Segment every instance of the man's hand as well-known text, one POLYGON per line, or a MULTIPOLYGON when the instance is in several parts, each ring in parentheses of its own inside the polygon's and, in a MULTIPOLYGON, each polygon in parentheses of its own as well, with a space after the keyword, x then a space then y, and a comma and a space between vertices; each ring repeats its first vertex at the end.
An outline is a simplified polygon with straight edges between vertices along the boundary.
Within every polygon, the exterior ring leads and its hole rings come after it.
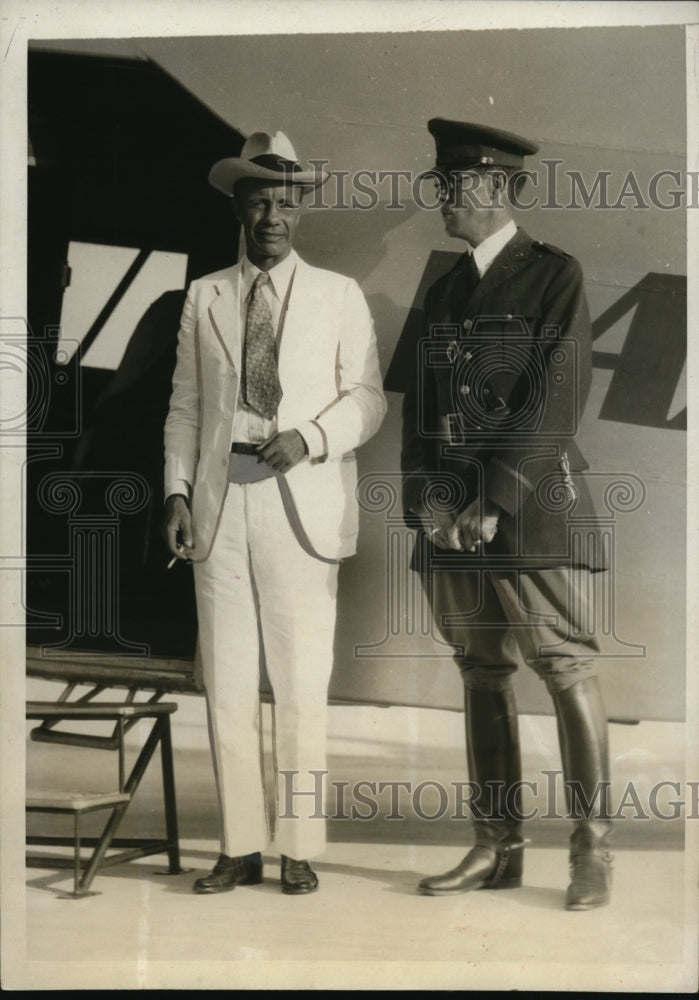
POLYGON ((301 461, 307 453, 306 444, 302 435, 297 430, 293 429, 275 434, 259 447, 258 454, 269 466, 279 472, 286 473, 301 461))
POLYGON ((188 559, 192 557, 193 549, 191 514, 185 497, 180 494, 173 494, 168 497, 165 504, 163 524, 163 532, 169 551, 176 557, 182 559, 188 559))
POLYGON ((496 535, 498 520, 501 510, 497 505, 486 499, 482 501, 478 498, 469 504, 456 520, 456 533, 462 549, 471 552, 475 552, 480 544, 491 542, 496 535))
POLYGON ((428 512, 420 509, 419 514, 422 521, 423 529, 429 540, 439 548, 446 550, 453 549, 461 550, 461 545, 458 534, 456 514, 451 512, 428 512))

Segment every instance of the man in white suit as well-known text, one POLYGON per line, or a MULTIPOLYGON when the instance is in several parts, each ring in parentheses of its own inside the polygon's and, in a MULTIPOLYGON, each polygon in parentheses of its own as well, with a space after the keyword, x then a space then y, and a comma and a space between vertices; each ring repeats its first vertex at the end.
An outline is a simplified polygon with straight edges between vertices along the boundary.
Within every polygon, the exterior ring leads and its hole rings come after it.
POLYGON ((165 430, 165 531, 172 554, 194 564, 200 647, 221 821, 221 856, 212 872, 194 882, 196 892, 212 893, 262 881, 261 850, 270 843, 261 759, 259 721, 259 663, 262 654, 274 696, 275 763, 278 792, 275 844, 281 855, 281 890, 293 894, 312 891, 319 883, 308 861, 324 850, 326 834, 318 794, 325 768, 327 692, 332 667, 338 563, 355 552, 358 527, 355 449, 377 432, 386 411, 371 315, 355 280, 307 265, 292 248, 304 194, 328 178, 302 169, 287 137, 257 132, 246 141, 240 157, 218 161, 211 170, 209 182, 230 197, 245 236, 246 254, 236 265, 191 283, 182 317, 172 395, 165 430))

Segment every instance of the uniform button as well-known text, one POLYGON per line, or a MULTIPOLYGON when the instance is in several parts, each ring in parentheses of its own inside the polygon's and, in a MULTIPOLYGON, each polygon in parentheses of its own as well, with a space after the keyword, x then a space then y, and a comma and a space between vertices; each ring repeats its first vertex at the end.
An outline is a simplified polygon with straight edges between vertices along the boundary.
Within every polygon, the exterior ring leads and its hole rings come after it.
POLYGON ((461 386, 460 391, 461 395, 467 396, 470 392, 470 387, 465 384, 461 386))
POLYGON ((508 313, 505 318, 507 319, 505 320, 510 320, 514 317, 511 316, 513 315, 508 313))
POLYGON ((473 324, 472 325, 472 320, 468 319, 467 319, 463 321, 463 327, 466 331, 470 330, 473 324))

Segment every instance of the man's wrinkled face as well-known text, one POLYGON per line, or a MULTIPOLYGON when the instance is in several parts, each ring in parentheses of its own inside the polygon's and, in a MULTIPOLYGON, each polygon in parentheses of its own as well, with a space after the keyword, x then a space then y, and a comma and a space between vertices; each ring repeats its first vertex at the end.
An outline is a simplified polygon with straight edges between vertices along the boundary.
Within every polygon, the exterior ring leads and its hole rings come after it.
POLYGON ((248 258, 259 267, 265 261, 268 267, 280 262, 290 253, 301 213, 302 194, 298 188, 290 185, 265 181, 246 180, 237 184, 233 201, 233 207, 237 218, 243 227, 246 240, 248 258))

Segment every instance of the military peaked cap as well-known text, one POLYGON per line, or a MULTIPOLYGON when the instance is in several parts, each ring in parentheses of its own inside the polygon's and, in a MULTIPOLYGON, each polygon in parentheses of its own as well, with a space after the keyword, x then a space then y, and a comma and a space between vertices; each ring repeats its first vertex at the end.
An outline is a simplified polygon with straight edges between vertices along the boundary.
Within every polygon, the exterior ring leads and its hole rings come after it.
POLYGON ((428 128, 435 140, 436 148, 436 168, 444 170, 467 170, 479 166, 494 166, 514 168, 522 168, 524 156, 536 153, 539 149, 538 145, 517 135, 482 125, 438 118, 428 120, 428 128))

